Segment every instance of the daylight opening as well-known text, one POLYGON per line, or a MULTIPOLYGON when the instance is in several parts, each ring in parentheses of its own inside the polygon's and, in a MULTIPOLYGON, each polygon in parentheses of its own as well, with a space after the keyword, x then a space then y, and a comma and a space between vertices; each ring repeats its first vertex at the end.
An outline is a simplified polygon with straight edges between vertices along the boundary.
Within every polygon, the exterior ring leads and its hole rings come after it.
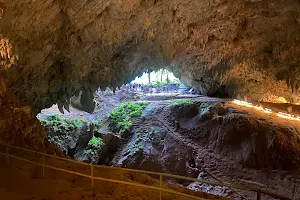
POLYGON ((148 70, 141 75, 143 76, 138 77, 128 84, 125 85, 130 88, 132 90, 143 93, 145 95, 166 95, 178 93, 179 94, 195 94, 195 90, 192 87, 184 85, 177 77, 175 77, 173 73, 166 69, 161 69, 154 71, 152 70, 148 70))

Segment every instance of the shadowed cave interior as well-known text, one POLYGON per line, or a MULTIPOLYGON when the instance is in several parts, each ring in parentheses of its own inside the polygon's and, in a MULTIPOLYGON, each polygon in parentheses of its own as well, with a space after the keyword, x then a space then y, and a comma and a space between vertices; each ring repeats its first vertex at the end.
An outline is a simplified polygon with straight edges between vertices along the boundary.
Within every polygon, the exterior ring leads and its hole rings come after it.
MULTIPOLYGON (((0 0, 0 139, 2 143, 95 165, 110 166, 112 171, 102 169, 95 172, 99 175, 152 186, 160 186, 159 178, 147 175, 124 172, 118 168, 144 170, 171 174, 214 182, 222 182, 256 188, 279 195, 286 199, 300 199, 299 171, 300 161, 300 92, 299 42, 300 34, 300 4, 298 0, 206 0, 202 1, 190 0, 130 0, 126 1, 112 0, 78 0, 40 1, 0 0)), ((1 154, 0 177, 0 195, 4 199, 158 199, 157 193, 100 181, 93 191, 84 188, 90 183, 86 180, 59 172, 48 170, 45 177, 41 177, 43 173, 40 167, 12 158, 6 164, 6 157, 1 154)), ((222 186, 165 178, 164 187, 208 199, 257 199, 257 193, 222 186)), ((36 156, 10 148, 8 152, 13 155, 35 160, 36 156)), ((70 169, 69 164, 51 160, 45 160, 57 166, 70 169)), ((164 199, 185 199, 176 195, 165 194, 164 199)), ((4 145, 0 145, 0 153, 8 153, 4 145)), ((269 195, 262 195, 262 199, 277 199, 269 195)), ((76 171, 87 170, 72 166, 76 171)))

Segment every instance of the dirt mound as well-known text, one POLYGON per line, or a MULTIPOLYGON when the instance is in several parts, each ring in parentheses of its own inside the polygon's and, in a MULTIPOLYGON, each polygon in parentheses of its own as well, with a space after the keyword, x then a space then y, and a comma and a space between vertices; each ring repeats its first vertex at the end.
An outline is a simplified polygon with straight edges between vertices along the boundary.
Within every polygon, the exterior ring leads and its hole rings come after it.
MULTIPOLYGON (((265 120, 254 118, 246 114, 236 112, 236 110, 230 110, 220 104, 216 104, 201 110, 200 114, 192 118, 181 118, 177 119, 180 123, 180 128, 178 131, 183 135, 187 136, 195 142, 204 147, 212 150, 217 153, 228 157, 245 166, 255 168, 259 168, 281 169, 285 170, 292 169, 297 169, 300 165, 300 135, 297 129, 283 126, 277 126, 265 120)), ((186 109, 181 107, 177 110, 184 110, 186 109)))

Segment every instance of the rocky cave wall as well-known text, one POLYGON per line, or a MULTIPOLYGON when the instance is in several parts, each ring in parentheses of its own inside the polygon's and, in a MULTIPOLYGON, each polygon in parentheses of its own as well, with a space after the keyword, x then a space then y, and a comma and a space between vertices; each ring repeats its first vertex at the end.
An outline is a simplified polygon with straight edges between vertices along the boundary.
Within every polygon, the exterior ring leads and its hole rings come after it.
POLYGON ((147 69, 165 67, 169 68, 185 83, 194 87, 203 94, 214 95, 238 96, 249 95, 257 99, 271 94, 297 100, 297 90, 300 85, 300 70, 299 66, 300 52, 300 4, 298 0, 143 0, 24 0, 0 0, 0 37, 7 39, 12 46, 12 54, 16 58, 9 69, 5 70, 5 80, 9 88, 23 101, 28 103, 36 113, 42 109, 58 102, 60 106, 68 106, 70 97, 83 90, 87 95, 99 87, 116 87, 131 80, 147 69))
MULTIPOLYGON (((32 111, 30 107, 19 100, 5 85, 3 78, 2 79, 0 75, 0 142, 5 142, 17 146, 40 151, 41 152, 63 156, 65 155, 54 145, 49 142, 48 141, 44 132, 44 129, 40 122, 32 111)), ((3 147, 0 143, 1 150, 3 147)), ((10 148, 9 151, 14 150, 10 148)))

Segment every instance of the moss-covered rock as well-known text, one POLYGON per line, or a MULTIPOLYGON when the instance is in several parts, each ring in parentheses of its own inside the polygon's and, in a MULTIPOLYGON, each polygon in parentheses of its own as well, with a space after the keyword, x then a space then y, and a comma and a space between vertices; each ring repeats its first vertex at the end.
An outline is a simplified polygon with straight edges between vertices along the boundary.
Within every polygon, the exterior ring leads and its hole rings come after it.
POLYGON ((41 124, 44 126, 45 132, 47 137, 50 142, 58 146, 62 151, 71 156, 79 149, 85 147, 93 135, 88 129, 88 124, 85 120, 77 119, 66 119, 58 114, 47 114, 40 117, 41 124))

